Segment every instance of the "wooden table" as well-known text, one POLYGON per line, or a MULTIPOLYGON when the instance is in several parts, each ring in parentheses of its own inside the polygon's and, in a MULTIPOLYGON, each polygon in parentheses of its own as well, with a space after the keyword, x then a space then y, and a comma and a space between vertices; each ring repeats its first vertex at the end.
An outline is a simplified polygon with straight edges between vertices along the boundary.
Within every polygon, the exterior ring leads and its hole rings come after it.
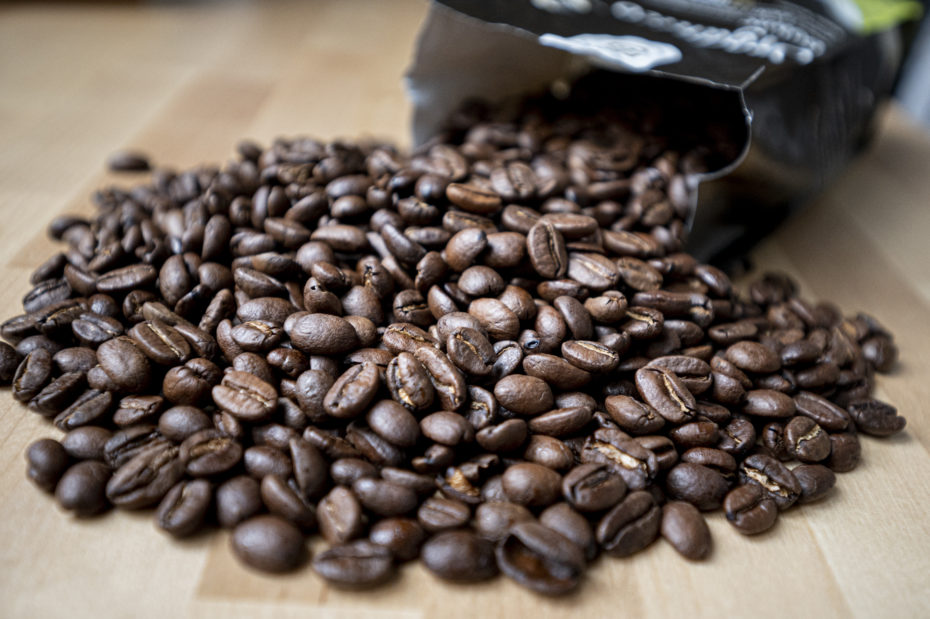
MULTIPOLYGON (((150 514, 116 513, 81 522, 66 515, 24 478, 23 450, 33 439, 58 433, 39 417, 14 403, 7 389, 0 393, 0 617, 200 617, 288 617, 320 612, 337 617, 565 616, 658 617, 675 616, 930 617, 930 380, 930 137, 891 108, 875 144, 821 200, 779 230, 753 253, 758 267, 782 269, 797 277, 808 297, 832 299, 849 312, 867 309, 896 333, 902 354, 898 371, 878 382, 878 396, 895 403, 908 419, 907 432, 885 441, 864 438, 862 466, 841 478, 830 499, 786 513, 772 532, 750 539, 736 534, 718 512, 709 518, 716 546, 710 561, 688 563, 662 542, 630 560, 600 560, 577 595, 554 600, 540 598, 503 579, 481 586, 454 586, 437 581, 416 565, 406 567, 397 583, 370 593, 346 593, 326 587, 308 568, 286 577, 267 577, 244 569, 232 557, 225 532, 176 543, 154 528, 150 514)), ((99 3, 16 4, 0 6, 0 290, 0 317, 18 314, 30 271, 54 249, 44 237, 44 224, 60 211, 90 212, 89 192, 109 181, 101 162, 115 149, 135 146, 176 167, 226 160, 240 136, 267 142, 276 135, 310 134, 325 137, 370 134, 408 142, 408 106, 400 83, 425 6, 424 2, 367 2, 231 3, 99 3)))

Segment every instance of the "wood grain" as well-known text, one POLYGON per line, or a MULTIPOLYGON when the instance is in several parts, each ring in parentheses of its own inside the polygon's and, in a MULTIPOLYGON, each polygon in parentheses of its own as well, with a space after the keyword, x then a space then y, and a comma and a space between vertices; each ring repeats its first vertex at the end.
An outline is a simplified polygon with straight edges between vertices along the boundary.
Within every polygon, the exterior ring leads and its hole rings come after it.
MULTIPOLYGON (((888 440, 863 439, 863 465, 843 476, 829 500, 786 513, 772 532, 750 539, 737 535, 718 512, 709 518, 716 546, 709 562, 688 563, 662 542, 630 560, 600 560, 577 595, 554 600, 540 598, 501 578, 487 585, 460 587, 438 582, 417 565, 406 566, 394 584, 371 593, 348 593, 326 587, 307 569, 285 577, 266 577, 243 568, 231 557, 225 532, 176 543, 154 529, 150 514, 118 513, 81 522, 66 515, 25 480, 22 453, 29 441, 58 432, 1 392, 0 405, 0 616, 9 617, 290 617, 321 613, 331 617, 598 616, 638 617, 749 615, 760 617, 930 617, 930 420, 926 404, 930 399, 930 138, 893 108, 885 116, 877 141, 826 195, 756 248, 753 259, 760 269, 781 269, 797 277, 809 299, 830 299, 848 312, 867 310, 897 334, 902 356, 898 371, 878 380, 878 395, 896 404, 909 421, 906 433, 888 440)), ((241 136, 267 142, 277 135, 307 134, 322 137, 373 135, 408 143, 408 108, 400 82, 425 6, 424 2, 104 3, 0 4, 0 265, 0 317, 18 314, 30 271, 54 249, 44 236, 44 224, 59 212, 90 212, 90 191, 118 179, 102 171, 107 154, 130 146, 150 152, 156 161, 179 167, 228 159, 241 136)))

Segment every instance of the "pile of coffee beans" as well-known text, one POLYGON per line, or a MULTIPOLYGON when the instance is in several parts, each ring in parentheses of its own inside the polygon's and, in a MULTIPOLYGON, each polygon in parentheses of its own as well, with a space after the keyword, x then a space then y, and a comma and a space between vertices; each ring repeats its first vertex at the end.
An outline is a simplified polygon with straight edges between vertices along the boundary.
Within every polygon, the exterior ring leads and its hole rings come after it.
MULTIPOLYGON (((77 516, 92 516, 110 509, 155 509, 155 524, 172 536, 189 536, 205 528, 230 528, 232 550, 246 565, 272 572, 294 570, 309 560, 318 575, 337 586, 370 587, 386 581, 400 563, 418 558, 442 579, 477 582, 502 573, 540 594, 563 594, 578 586, 586 567, 601 554, 626 558, 663 537, 688 560, 707 557, 712 542, 702 512, 722 508, 734 529, 746 535, 768 530, 783 509, 822 498, 860 459, 860 433, 886 437, 906 425, 894 408, 870 397, 874 373, 895 365, 896 345, 877 320, 863 314, 846 318, 832 304, 805 302, 787 277, 767 274, 740 296, 724 273, 681 251, 694 190, 691 175, 706 169, 717 150, 680 142, 653 123, 587 110, 582 114, 550 101, 509 118, 475 106, 445 134, 407 156, 386 144, 277 139, 268 149, 244 141, 234 163, 179 172, 156 168, 145 184, 96 192, 96 216, 59 216, 48 229, 65 247, 35 270, 22 313, 0 326, 0 381, 12 385, 13 396, 64 433, 32 444, 26 454, 29 478, 77 516), (308 537, 322 535, 331 548, 309 558, 308 537)), ((140 155, 120 168, 144 169, 140 155)))

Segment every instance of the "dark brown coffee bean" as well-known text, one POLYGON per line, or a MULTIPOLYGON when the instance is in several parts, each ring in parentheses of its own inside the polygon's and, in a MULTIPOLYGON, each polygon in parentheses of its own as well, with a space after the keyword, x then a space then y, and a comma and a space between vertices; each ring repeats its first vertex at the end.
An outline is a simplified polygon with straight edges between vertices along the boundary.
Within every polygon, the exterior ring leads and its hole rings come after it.
POLYGON ((476 441, 486 450, 494 453, 514 451, 520 448, 524 443, 528 434, 526 422, 521 419, 511 419, 498 424, 485 427, 475 434, 476 441))
POLYGON ((849 426, 849 415, 845 410, 823 397, 813 393, 802 391, 794 397, 797 413, 815 420, 824 430, 831 432, 842 432, 849 426))
POLYGON ((243 521, 257 514, 263 507, 260 492, 259 482, 251 477, 240 475, 232 478, 221 484, 216 491, 216 512, 219 525, 225 528, 231 528, 243 521))
POLYGON ((788 418, 794 415, 796 409, 795 404, 790 396, 770 389, 756 389, 747 392, 743 404, 743 412, 747 414, 765 418, 788 418))
POLYGON ((127 150, 114 153, 107 159, 107 166, 111 172, 144 172, 150 170, 151 168, 148 156, 140 152, 127 150))
POLYGON ((671 499, 686 501, 703 511, 713 510, 720 506, 729 488, 725 478, 718 472, 705 466, 688 462, 682 462, 671 469, 667 474, 665 488, 668 495, 671 499))
POLYGON ((326 495, 317 505, 317 515, 320 534, 331 544, 342 544, 361 535, 363 528, 361 505, 353 492, 347 488, 337 486, 326 495))
POLYGON ((658 472, 658 463, 654 453, 638 444, 621 431, 611 428, 600 428, 584 440, 580 458, 582 462, 605 464, 611 472, 622 477, 629 489, 638 490, 645 488, 658 472))
POLYGON ((562 437, 574 434, 583 428, 589 423, 593 416, 592 410, 587 407, 579 406, 554 409, 535 417, 528 422, 528 426, 534 433, 556 437, 562 437))
POLYGON ((446 189, 446 197, 453 204, 471 213, 486 215, 498 212, 501 207, 501 197, 494 192, 485 190, 473 185, 457 183, 450 183, 446 189))
POLYGON ((787 453, 801 461, 810 463, 822 461, 830 455, 830 443, 828 434, 811 418, 799 415, 792 418, 786 425, 784 429, 784 440, 787 453))
POLYGON ((467 525, 471 517, 471 510, 466 503, 452 499, 437 497, 431 497, 422 503, 417 512, 417 518, 420 524, 428 532, 433 533, 445 530, 456 529, 467 525))
POLYGON ((307 314, 294 321, 290 326, 284 325, 291 342, 296 348, 307 354, 338 354, 348 352, 356 347, 358 343, 358 337, 351 324, 341 317, 325 314, 307 314))
POLYGON ((502 572, 520 584, 532 590, 549 595, 563 594, 577 587, 585 565, 585 559, 582 550, 569 539, 554 530, 534 522, 523 522, 514 525, 496 550, 498 564, 502 572))
POLYGON ((222 434, 216 429, 209 428, 192 433, 181 445, 179 456, 188 474, 197 477, 204 477, 216 475, 229 470, 241 461, 243 454, 243 448, 237 440, 222 434))
POLYGON ((489 501, 480 504, 476 510, 473 525, 477 533, 484 538, 496 542, 503 539, 515 523, 533 520, 533 515, 525 506, 514 503, 501 501, 489 501))
POLYGON ((669 430, 668 436, 680 449, 688 449, 696 447, 709 447, 717 444, 719 437, 719 428, 714 422, 708 421, 697 421, 683 424, 673 429, 669 430))
POLYGON ((562 343, 561 350, 564 358, 577 367, 583 370, 595 373, 606 373, 612 371, 619 365, 620 355, 615 351, 597 342, 578 340, 570 340, 562 343))
POLYGON ((297 568, 306 560, 307 554, 304 537, 296 526, 277 516, 271 515, 259 515, 239 523, 230 538, 233 551, 242 562, 251 567, 263 571, 275 573, 291 571, 297 568))
POLYGON ((420 346, 415 350, 414 355, 428 375, 440 404, 444 409, 452 411, 458 410, 464 404, 467 394, 465 380, 461 373, 445 354, 430 346, 420 346))
POLYGON ((426 538, 426 533, 417 521, 409 518, 387 518, 379 521, 371 527, 369 539, 372 543, 382 546, 389 550, 397 561, 408 561, 416 558, 419 554, 420 547, 426 538))
POLYGON ((192 481, 182 481, 175 485, 164 497, 160 503, 156 512, 156 521, 159 527, 175 537, 185 537, 191 535, 201 528, 212 500, 212 488, 207 480, 194 480, 192 481))
POLYGON ((772 457, 761 454, 757 454, 748 457, 740 464, 740 480, 745 484, 754 484, 760 486, 765 494, 774 500, 780 510, 788 509, 800 496, 801 490, 800 485, 789 469, 772 457))
POLYGON ((635 376, 637 389, 644 400, 658 412, 662 417, 673 423, 680 423, 690 420, 698 413, 697 404, 693 396, 681 380, 674 373, 657 368, 647 368, 638 369, 635 376))
POLYGON ((585 512, 595 512, 605 510, 617 504, 626 493, 626 485, 621 477, 610 472, 605 464, 589 463, 579 465, 570 471, 562 480, 562 492, 565 498, 576 509, 585 512))
POLYGON ((620 395, 606 397, 604 404, 607 412, 622 430, 637 435, 651 434, 660 430, 665 424, 665 419, 651 406, 629 396, 620 395))
POLYGON ((497 382, 494 388, 494 394, 500 405, 517 414, 528 416, 536 415, 552 408, 554 403, 551 389, 546 382, 536 377, 523 375, 511 375, 503 378, 497 382))
POLYGON ((155 283, 158 274, 155 268, 146 264, 135 264, 110 271, 100 276, 97 281, 97 290, 104 293, 124 293, 131 290, 147 288, 155 283))
POLYGON ((27 402, 38 394, 51 378, 52 370, 52 356, 48 350, 40 348, 28 353, 19 365, 13 377, 12 383, 13 391, 13 397, 20 402, 27 402))
POLYGON ((357 540, 352 542, 335 546, 317 555, 312 562, 313 570, 333 586, 350 589, 374 587, 386 581, 394 572, 393 557, 391 551, 385 547, 367 540, 357 540))
POLYGON ((601 518, 597 525, 595 532, 598 543, 610 556, 621 557, 629 556, 643 549, 655 540, 659 532, 661 517, 661 511, 650 493, 643 491, 637 491, 628 495, 601 518))
POLYGON ((28 403, 29 408, 47 417, 56 415, 66 409, 74 400, 83 389, 85 382, 85 375, 81 372, 69 372, 55 378, 45 386, 28 403))
POLYGON ((757 342, 747 341, 741 341, 730 346, 726 351, 726 359, 742 370, 758 373, 768 373, 778 371, 782 365, 778 354, 770 348, 757 342))
POLYGON ((476 259, 485 249, 488 243, 486 231, 476 227, 467 227, 456 232, 447 243, 443 256, 449 267, 458 272, 462 272, 473 264, 476 259))
POLYGON ((61 444, 69 456, 78 460, 104 460, 104 447, 107 441, 111 438, 112 434, 109 430, 96 426, 84 426, 67 432, 61 440, 61 444))
POLYGON ((60 442, 45 437, 30 444, 26 452, 27 468, 27 477, 46 492, 52 492, 61 477, 70 465, 69 455, 60 442))
POLYGON ((97 356, 100 366, 118 389, 126 392, 137 393, 143 391, 148 383, 150 374, 150 366, 145 356, 130 338, 122 336, 104 342, 97 350, 97 356))
POLYGON ((257 445, 247 448, 244 452, 242 458, 246 472, 257 479, 261 479, 268 475, 277 475, 283 478, 290 476, 292 472, 292 463, 288 455, 274 447, 266 445, 257 445))
POLYGON ((558 473, 542 465, 531 463, 520 463, 509 467, 503 477, 503 484, 504 492, 509 501, 531 507, 543 507, 551 504, 556 501, 560 493, 561 477, 558 473))
POLYGON ((630 256, 625 256, 615 260, 615 262, 620 278, 624 283, 635 291, 654 291, 659 289, 663 282, 663 278, 660 272, 646 262, 630 256))
POLYGON ((825 466, 818 464, 803 464, 793 468, 792 473, 800 484, 801 490, 801 494, 798 500, 799 505, 816 501, 824 497, 835 485, 836 479, 835 473, 825 466))
POLYGON ((567 271, 569 264, 564 238, 552 222, 543 219, 532 226, 528 231, 526 241, 527 253, 536 272, 544 278, 551 279, 563 277, 567 271))
POLYGON ((154 426, 144 424, 140 424, 116 431, 104 445, 104 460, 108 466, 115 469, 120 467, 138 454, 151 447, 168 444, 167 440, 159 434, 154 426))
POLYGON ((421 558, 426 568, 442 579, 457 582, 475 582, 489 579, 496 575, 498 570, 494 555, 494 547, 491 543, 466 530, 445 531, 429 539, 421 548, 421 558))
POLYGON ((67 408, 57 415, 54 420, 55 425, 65 432, 81 426, 103 420, 112 407, 113 398, 111 392, 102 392, 92 389, 84 392, 67 408))
POLYGON ((849 405, 847 409, 858 430, 870 435, 883 437, 902 431, 906 425, 906 419, 898 415, 895 407, 875 399, 869 399, 854 402, 849 405))
POLYGON ((778 516, 778 508, 774 501, 766 495, 761 487, 753 484, 747 484, 735 488, 728 493, 723 504, 727 520, 739 531, 746 535, 754 535, 765 531, 773 526, 778 516))
POLYGON ((852 433, 845 433, 830 434, 831 452, 826 464, 829 468, 835 472, 847 472, 853 470, 859 463, 861 456, 861 445, 856 435, 852 433))
POLYGON ((491 373, 496 357, 493 347, 482 333, 472 328, 462 327, 449 334, 446 340, 446 350, 450 360, 460 369, 468 374, 475 376, 486 376, 491 373))
POLYGON ((548 354, 531 354, 522 359, 523 368, 527 375, 540 379, 558 389, 579 389, 591 381, 591 374, 579 368, 560 357, 548 354))
POLYGON ((310 530, 316 526, 316 517, 314 507, 303 500, 296 489, 291 486, 278 474, 270 474, 263 477, 260 484, 260 493, 262 501, 271 513, 278 516, 295 525, 302 530, 310 530))
POLYGON ((663 505, 660 529, 662 537, 669 541, 679 554, 689 559, 696 560, 703 559, 709 554, 711 547, 711 538, 710 531, 701 513, 690 503, 679 501, 672 501, 663 505))
POLYGON ((137 509, 150 506, 160 501, 172 486, 184 475, 184 465, 179 457, 179 447, 163 444, 152 446, 137 454, 116 470, 106 486, 106 495, 108 500, 115 505, 127 509, 137 509))
POLYGON ((372 362, 366 362, 352 367, 336 380, 324 398, 323 405, 325 412, 330 416, 343 419, 356 417, 363 413, 375 396, 380 386, 379 370, 372 362))
POLYGON ((84 517, 95 515, 106 509, 109 505, 106 492, 107 485, 111 475, 111 470, 106 464, 93 460, 88 460, 72 465, 62 476, 55 488, 55 495, 59 505, 66 510, 74 512, 77 516, 84 517))
POLYGON ((213 387, 212 396, 216 404, 237 418, 251 422, 261 421, 269 418, 275 412, 277 401, 277 393, 273 386, 251 374, 239 371, 233 370, 226 373, 220 385, 213 387))

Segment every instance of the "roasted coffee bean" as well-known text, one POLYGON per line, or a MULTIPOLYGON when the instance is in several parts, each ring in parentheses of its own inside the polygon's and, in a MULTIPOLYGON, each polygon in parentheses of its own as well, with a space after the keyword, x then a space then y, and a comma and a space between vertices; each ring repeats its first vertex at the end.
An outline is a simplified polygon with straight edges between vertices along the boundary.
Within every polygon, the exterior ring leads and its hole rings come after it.
POLYGON ((515 503, 491 500, 480 504, 476 510, 473 525, 477 533, 484 538, 496 542, 503 539, 515 523, 533 520, 533 514, 525 507, 515 503))
POLYGON ((266 445, 256 445, 245 450, 242 456, 242 460, 247 473, 258 479, 262 478, 268 475, 277 475, 284 478, 288 477, 292 471, 292 464, 289 457, 279 449, 266 445))
POLYGON ((97 358, 101 367, 117 389, 132 393, 138 393, 144 390, 149 381, 150 373, 150 367, 146 357, 129 337, 121 336, 102 343, 97 350, 97 358))
POLYGON ((574 464, 574 455, 567 444, 553 437, 542 435, 534 435, 529 438, 523 452, 523 458, 529 462, 536 463, 557 471, 563 471, 568 469, 574 464))
POLYGON ((559 496, 561 484, 561 476, 556 472, 542 465, 531 463, 520 463, 509 467, 503 477, 503 490, 509 501, 519 504, 534 507, 546 506, 554 502, 559 496))
POLYGON ((709 554, 711 547, 711 538, 710 531, 702 515, 692 504, 681 501, 671 501, 662 506, 662 516, 660 531, 663 538, 670 542, 679 554, 689 559, 696 560, 703 559, 709 554))
POLYGON ((159 527, 175 537, 186 537, 198 531, 203 523, 212 500, 212 489, 206 480, 194 480, 192 481, 182 481, 175 485, 164 497, 158 507, 156 514, 156 521, 159 527))
POLYGON ((111 469, 104 463, 94 460, 86 460, 73 465, 62 475, 55 488, 55 496, 60 506, 66 510, 74 512, 77 516, 84 517, 95 515, 108 508, 109 504, 106 491, 111 475, 111 469))
POLYGON ((184 474, 184 464, 179 457, 179 447, 163 444, 150 447, 134 456, 116 470, 106 486, 106 495, 108 500, 115 505, 127 509, 137 509, 150 506, 160 501, 167 492, 184 474))
POLYGON ((216 513, 219 524, 225 528, 231 528, 257 514, 263 507, 260 491, 259 482, 251 477, 243 475, 233 477, 219 485, 216 491, 216 513))
POLYGON ((433 533, 445 530, 456 529, 467 525, 471 517, 471 510, 466 503, 452 499, 437 497, 431 497, 422 503, 417 512, 417 519, 421 526, 428 532, 433 533))
POLYGON ((409 518, 386 518, 373 525, 370 530, 369 539, 372 543, 385 547, 397 561, 408 561, 414 559, 419 555, 420 547, 426 538, 426 533, 417 521, 409 518))
POLYGON ((680 423, 690 420, 698 413, 697 404, 693 396, 681 380, 674 373, 663 369, 646 367, 637 370, 635 377, 637 389, 644 400, 651 406, 664 418, 673 423, 680 423))
POLYGON ((104 446, 104 460, 112 469, 117 469, 141 452, 151 447, 168 444, 167 440, 160 434, 154 426, 143 424, 139 424, 117 431, 109 438, 104 446))
POLYGON ((558 437, 571 435, 582 429, 589 423, 593 416, 592 410, 584 406, 571 407, 554 409, 531 419, 527 425, 530 430, 537 434, 558 437))
POLYGON ((632 397, 623 395, 616 395, 605 398, 604 404, 607 412, 622 430, 634 435, 651 434, 660 430, 665 424, 665 419, 651 406, 637 400, 632 397))
POLYGON ((370 362, 366 362, 353 366, 339 377, 330 388, 323 400, 323 407, 326 413, 332 417, 345 419, 356 417, 363 413, 375 396, 380 386, 380 374, 377 366, 370 362))
POLYGON ((327 314, 308 314, 298 318, 289 325, 285 324, 284 328, 293 345, 298 349, 307 354, 338 354, 347 352, 355 348, 358 343, 358 337, 352 325, 343 318, 327 314))
POLYGON ((778 354, 770 348, 757 342, 747 341, 741 341, 730 346, 726 351, 726 358, 737 367, 742 370, 757 373, 770 373, 779 370, 781 366, 781 361, 778 354))
POLYGON ((644 491, 637 491, 628 495, 601 518, 597 525, 595 532, 598 543, 610 556, 623 557, 629 556, 643 549, 654 541, 658 535, 661 521, 661 509, 656 504, 651 494, 644 491))
POLYGON ((856 435, 852 433, 845 433, 830 434, 831 450, 830 455, 826 463, 829 468, 835 472, 847 472, 852 470, 858 465, 861 455, 861 445, 856 435))
POLYGON ((620 364, 620 355, 614 350, 599 343, 590 341, 571 340, 562 343, 561 350, 563 357, 578 368, 592 373, 608 373, 615 369, 620 364))
POLYGON ((803 504, 813 502, 818 500, 825 496, 835 485, 836 479, 835 473, 825 466, 817 464, 803 464, 792 469, 792 473, 799 482, 801 489, 801 494, 798 500, 798 504, 803 504))
POLYGON ((849 424, 849 415, 845 410, 821 396, 808 392, 801 392, 794 397, 797 413, 809 417, 815 421, 824 429, 830 432, 840 432, 846 430, 849 424))
POLYGON ((458 272, 462 272, 473 264, 475 260, 485 249, 488 243, 486 231, 475 227, 469 227, 456 231, 447 244, 443 257, 449 267, 458 272))
POLYGON ((19 365, 13 377, 12 383, 13 391, 13 397, 20 402, 27 402, 38 394, 51 378, 52 368, 52 356, 47 350, 39 348, 28 353, 19 365))
POLYGON ((414 356, 425 370, 433 387, 436 397, 443 408, 452 411, 458 410, 465 402, 467 394, 464 377, 444 353, 430 346, 420 346, 414 351, 414 356))
POLYGON ((718 472, 705 466, 688 462, 682 462, 671 469, 666 476, 665 490, 670 498, 689 502, 702 511, 713 510, 720 506, 728 489, 727 480, 718 472))
POLYGON ((56 415, 65 409, 83 389, 85 382, 85 375, 81 372, 68 372, 52 380, 28 402, 29 408, 47 417, 56 415))
POLYGON ((858 430, 873 436, 885 437, 903 430, 906 424, 906 419, 898 415, 895 407, 875 399, 870 399, 852 402, 847 409, 858 430))
POLYGON ((271 513, 280 517, 304 530, 310 530, 316 526, 316 520, 315 509, 303 500, 296 489, 292 488, 279 474, 270 474, 263 477, 260 484, 260 492, 262 501, 271 513))
POLYGON ((104 446, 113 434, 107 429, 96 426, 84 426, 68 431, 61 440, 61 444, 70 457, 80 460, 104 460, 104 446))
POLYGON ((520 328, 519 318, 500 300, 492 298, 480 298, 471 302, 468 308, 468 313, 475 317, 490 337, 499 340, 509 340, 517 338, 520 328))
POLYGON ((269 418, 275 411, 277 400, 277 393, 273 386, 251 374, 234 370, 226 373, 220 384, 212 388, 212 396, 216 404, 237 418, 251 422, 261 421, 269 418))
POLYGON ((594 463, 605 464, 611 472, 622 477, 627 486, 633 490, 641 490, 648 485, 658 472, 658 463, 654 453, 638 444, 621 431, 611 428, 600 428, 586 438, 583 444, 580 458, 583 463, 594 463))
POLYGON ((621 477, 610 472, 605 464, 589 463, 579 465, 566 474, 562 481, 562 492, 564 497, 574 508, 584 512, 596 512, 605 510, 617 504, 626 493, 627 488, 625 483, 621 477))
POLYGON ((420 429, 423 435, 436 443, 453 447, 463 443, 471 442, 474 438, 474 432, 473 428, 464 417, 449 411, 440 411, 426 416, 420 422, 420 429))
POLYGON ((472 376, 486 376, 491 373, 496 357, 493 347, 484 335, 475 329, 464 327, 456 330, 446 338, 446 349, 449 359, 461 370, 472 376))
POLYGON ((307 553, 304 537, 296 526, 277 516, 271 515, 258 515, 237 524, 230 539, 233 551, 239 559, 249 566, 262 571, 277 573, 294 570, 306 560, 307 553))
POLYGON ((788 509, 799 498, 801 491, 800 485, 789 469, 772 457, 761 454, 756 454, 745 459, 740 466, 740 477, 742 482, 746 484, 755 484, 761 487, 766 495, 773 499, 780 510, 788 509))
POLYGON ((728 521, 740 532, 746 535, 752 535, 766 531, 773 526, 778 516, 778 508, 774 500, 767 495, 761 486, 753 484, 746 484, 737 487, 730 491, 724 499, 723 507, 728 521))
POLYGON ((207 428, 193 433, 181 443, 179 456, 188 474, 197 477, 204 477, 213 476, 229 470, 240 462, 243 456, 243 447, 237 440, 222 434, 217 429, 207 428))
POLYGON ((97 291, 104 293, 123 293, 133 290, 146 288, 155 283, 158 274, 155 268, 146 264, 134 264, 107 272, 99 277, 97 281, 97 291))
POLYGON ((367 540, 357 540, 348 543, 335 546, 317 555, 311 563, 314 571, 332 585, 343 588, 366 588, 378 585, 387 580, 394 572, 393 557, 391 551, 386 547, 367 540))
POLYGON ((435 394, 429 373, 410 352, 400 352, 388 365, 386 371, 386 382, 393 399, 411 411, 423 411, 432 404, 435 394))
POLYGON ((357 479, 352 485, 352 489, 362 505, 367 509, 381 516, 390 517, 404 515, 415 509, 417 502, 416 493, 408 487, 369 477, 357 479))
POLYGON ((560 357, 548 354, 531 354, 522 359, 522 366, 527 375, 540 379, 556 388, 565 390, 581 388, 591 381, 591 374, 579 368, 560 357))
POLYGON ((742 409, 745 414, 766 418, 788 418, 794 415, 796 409, 794 401, 790 396, 770 389, 757 389, 746 392, 742 409))
POLYGON ((494 387, 494 395, 500 405, 517 414, 527 416, 533 416, 552 408, 554 402, 552 392, 548 384, 544 380, 532 376, 520 375, 510 375, 499 380, 494 387))
POLYGON ((802 462, 812 463, 822 461, 830 455, 830 443, 828 434, 811 418, 799 415, 792 418, 786 425, 784 429, 784 440, 786 449, 789 454, 802 462))
POLYGON ((14 348, 5 342, 0 342, 0 385, 11 384, 17 368, 23 359, 14 348))
POLYGON ((68 468, 70 463, 69 455, 60 442, 47 438, 38 440, 30 444, 26 452, 27 468, 27 476, 42 489, 48 492, 52 492, 61 477, 68 468))
POLYGON ((488 541, 467 530, 456 530, 439 533, 427 541, 421 548, 421 558, 426 568, 442 579, 457 582, 475 582, 489 579, 496 575, 498 570, 494 554, 494 546, 488 541))
POLYGON ((577 587, 585 565, 585 559, 582 550, 570 540, 561 534, 538 523, 532 522, 523 522, 514 525, 505 539, 501 542, 496 551, 498 565, 503 573, 522 585, 537 592, 549 595, 563 594, 577 587))
POLYGON ((158 431, 167 438, 178 443, 182 443, 188 438, 199 431, 211 429, 212 423, 210 417, 200 409, 192 406, 180 405, 168 409, 161 413, 158 419, 158 431))
POLYGON ((318 524, 321 535, 331 544, 342 544, 361 535, 363 530, 362 509, 358 499, 352 491, 347 488, 337 486, 326 495, 317 505, 317 512, 318 524))

